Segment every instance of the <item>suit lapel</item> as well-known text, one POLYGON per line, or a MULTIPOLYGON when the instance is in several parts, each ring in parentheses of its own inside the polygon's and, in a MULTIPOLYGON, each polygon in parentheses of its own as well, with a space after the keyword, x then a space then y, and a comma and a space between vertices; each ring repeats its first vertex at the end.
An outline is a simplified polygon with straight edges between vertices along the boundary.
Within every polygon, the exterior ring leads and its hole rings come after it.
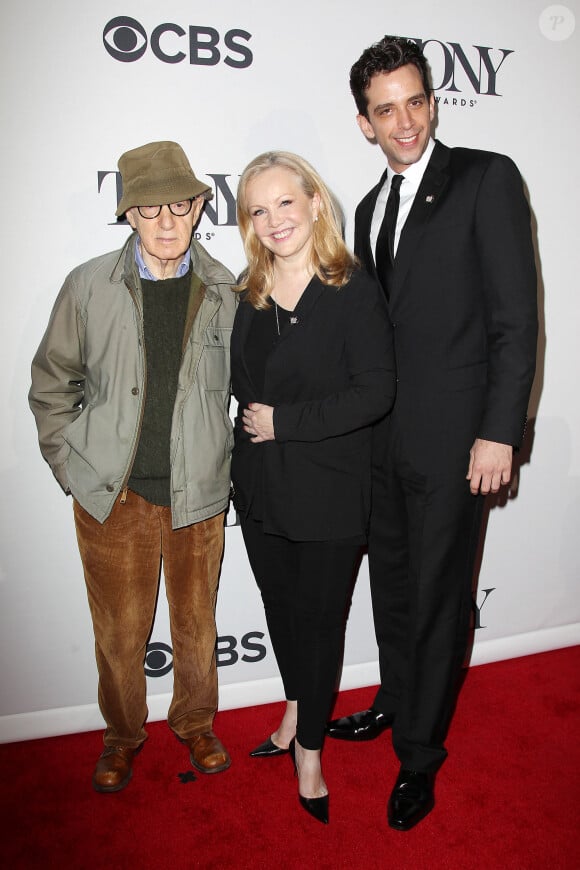
POLYGON ((422 179, 411 209, 400 236, 395 262, 392 272, 392 282, 390 290, 390 309, 395 305, 412 261, 417 257, 421 240, 430 220, 436 211, 441 197, 449 180, 449 165, 450 149, 437 141, 422 179))
POLYGON ((377 199, 385 181, 387 176, 387 171, 386 169, 377 185, 373 188, 361 203, 359 216, 355 226, 355 241, 354 248, 356 253, 365 269, 378 280, 375 263, 375 257, 370 244, 370 235, 372 220, 377 199))

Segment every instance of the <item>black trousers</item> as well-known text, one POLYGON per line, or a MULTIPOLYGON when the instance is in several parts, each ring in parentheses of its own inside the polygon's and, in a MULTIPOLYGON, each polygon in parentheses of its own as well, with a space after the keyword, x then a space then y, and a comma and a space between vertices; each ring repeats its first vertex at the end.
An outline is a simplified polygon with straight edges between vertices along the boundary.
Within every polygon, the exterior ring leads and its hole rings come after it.
POLYGON ((296 700, 298 709, 297 740, 306 749, 321 749, 324 731, 332 700, 343 643, 346 617, 356 568, 360 557, 361 545, 352 541, 294 542, 283 537, 264 533, 261 522, 242 518, 241 525, 249 560, 263 600, 269 633, 282 679, 287 700, 296 700))
POLYGON ((417 472, 392 428, 388 426, 384 461, 374 468, 373 503, 369 541, 369 569, 374 621, 379 651, 381 685, 373 705, 378 711, 395 716, 392 735, 394 749, 404 767, 424 771, 436 771, 448 754, 443 745, 454 707, 469 635, 474 562, 480 533, 483 497, 471 495, 466 477, 468 452, 426 474, 417 472))

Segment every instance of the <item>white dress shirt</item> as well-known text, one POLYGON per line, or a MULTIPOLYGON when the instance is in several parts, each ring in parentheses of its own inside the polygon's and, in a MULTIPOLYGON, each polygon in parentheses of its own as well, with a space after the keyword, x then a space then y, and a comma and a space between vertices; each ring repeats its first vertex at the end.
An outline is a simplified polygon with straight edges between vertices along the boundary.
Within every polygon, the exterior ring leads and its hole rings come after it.
POLYGON ((389 165, 387 169, 387 178, 377 197, 370 230, 370 241, 373 257, 375 257, 376 243, 384 215, 392 179, 395 174, 403 174, 403 180, 400 189, 400 201, 394 240, 394 249, 396 253, 402 229, 410 211, 435 144, 434 140, 430 138, 426 150, 417 162, 406 167, 404 173, 395 173, 389 165))

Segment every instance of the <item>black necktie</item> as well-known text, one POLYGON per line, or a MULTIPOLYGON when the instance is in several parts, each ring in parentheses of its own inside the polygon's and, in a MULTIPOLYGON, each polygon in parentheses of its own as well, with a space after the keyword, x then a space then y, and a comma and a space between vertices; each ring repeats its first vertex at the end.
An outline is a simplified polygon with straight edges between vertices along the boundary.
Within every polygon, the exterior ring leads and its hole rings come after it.
POLYGON ((383 219, 377 239, 375 261, 379 278, 388 296, 388 278, 390 269, 394 262, 394 241, 400 198, 400 188, 404 175, 394 175, 392 179, 383 219))

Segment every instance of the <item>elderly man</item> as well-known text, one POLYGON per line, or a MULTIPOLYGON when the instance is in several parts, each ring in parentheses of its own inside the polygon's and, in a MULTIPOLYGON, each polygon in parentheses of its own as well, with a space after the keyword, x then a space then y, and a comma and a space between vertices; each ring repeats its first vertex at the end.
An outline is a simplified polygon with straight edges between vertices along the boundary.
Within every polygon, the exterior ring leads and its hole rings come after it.
POLYGON ((235 309, 232 274, 191 237, 211 189, 196 177, 181 147, 173 142, 153 142, 124 153, 118 161, 124 190, 116 215, 125 215, 134 231, 121 249, 74 268, 62 287, 33 363, 29 401, 37 423, 41 451, 65 493, 72 494, 76 529, 93 623, 99 682, 99 707, 106 723, 104 746, 91 782, 97 792, 117 792, 130 782, 134 757, 148 737, 144 728, 147 715, 144 657, 156 607, 161 565, 163 561, 173 652, 174 688, 168 715, 169 726, 189 750, 192 766, 204 773, 216 773, 230 767, 229 754, 212 730, 217 701, 215 606, 224 535, 224 516, 229 496, 229 469, 232 435, 229 417, 229 342, 235 309))

